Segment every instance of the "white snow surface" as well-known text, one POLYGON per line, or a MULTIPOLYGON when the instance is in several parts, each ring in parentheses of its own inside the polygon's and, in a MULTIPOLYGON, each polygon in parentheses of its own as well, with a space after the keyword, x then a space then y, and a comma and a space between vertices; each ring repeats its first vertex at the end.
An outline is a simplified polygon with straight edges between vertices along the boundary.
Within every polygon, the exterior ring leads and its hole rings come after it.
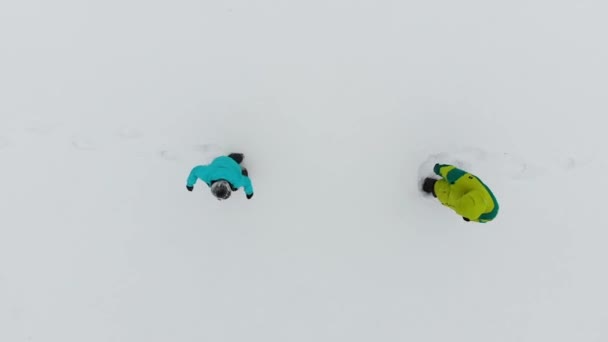
POLYGON ((608 223, 606 218, 608 78, 607 2, 599 0, 454 1, 340 0, 119 1, 21 0, 0 3, 0 342, 84 342, 249 341, 272 342, 370 341, 463 342, 608 342, 608 223), (455 163, 478 175, 495 193, 502 207, 496 220, 488 224, 468 223, 418 190, 420 178, 431 173, 434 162, 455 163), (217 202, 200 182, 191 194, 184 188, 189 169, 221 152, 244 152, 256 194, 249 202, 241 190, 226 202, 217 202))

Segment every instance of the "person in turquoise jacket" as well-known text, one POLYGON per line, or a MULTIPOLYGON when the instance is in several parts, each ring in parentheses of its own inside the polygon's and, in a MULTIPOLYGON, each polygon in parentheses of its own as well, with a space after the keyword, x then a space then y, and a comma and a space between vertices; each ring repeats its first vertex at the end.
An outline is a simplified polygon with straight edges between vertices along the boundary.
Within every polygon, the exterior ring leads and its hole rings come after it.
POLYGON ((431 194, 435 197, 444 205, 452 209, 466 221, 471 222, 487 223, 495 219, 499 210, 499 204, 493 193, 487 185, 476 176, 470 173, 448 164, 435 164, 433 173, 442 178, 438 180, 433 178, 426 178, 422 187, 424 192, 431 194))
POLYGON ((247 199, 252 199, 254 192, 252 183, 248 175, 248 170, 240 165, 244 159, 244 155, 240 153, 232 153, 227 156, 221 156, 216 158, 208 165, 199 165, 194 167, 191 171, 187 179, 186 187, 188 191, 192 191, 196 183, 199 179, 208 185, 213 195, 219 200, 225 200, 229 198, 232 191, 237 191, 240 187, 244 188, 247 199))

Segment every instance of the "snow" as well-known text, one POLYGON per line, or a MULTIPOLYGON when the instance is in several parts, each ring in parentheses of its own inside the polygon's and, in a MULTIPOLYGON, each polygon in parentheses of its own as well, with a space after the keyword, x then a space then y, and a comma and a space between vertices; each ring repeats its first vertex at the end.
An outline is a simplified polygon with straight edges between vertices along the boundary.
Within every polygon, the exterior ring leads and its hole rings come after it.
POLYGON ((606 220, 603 197, 608 185, 605 125, 607 84, 606 1, 427 1, 191 1, 110 0, 97 2, 23 0, 0 2, 0 341, 146 341, 412 341, 416 342, 608 341, 606 220), (502 207, 496 221, 486 224, 469 224, 418 190, 418 183, 437 161, 456 163, 477 174, 495 193, 502 207), (244 152, 256 194, 249 202, 242 191, 220 204, 199 184, 191 194, 184 188, 189 169, 221 152, 244 152))

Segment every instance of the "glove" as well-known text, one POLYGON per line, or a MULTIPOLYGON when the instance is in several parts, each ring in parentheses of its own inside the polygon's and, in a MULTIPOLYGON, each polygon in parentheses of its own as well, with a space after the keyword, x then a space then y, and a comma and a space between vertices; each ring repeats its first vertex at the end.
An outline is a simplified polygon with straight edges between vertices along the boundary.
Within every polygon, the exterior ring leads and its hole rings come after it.
POLYGON ((251 194, 247 194, 246 196, 248 200, 252 198, 253 197, 253 193, 251 194))
POLYGON ((193 186, 186 186, 187 190, 191 192, 192 190, 193 192, 193 186))

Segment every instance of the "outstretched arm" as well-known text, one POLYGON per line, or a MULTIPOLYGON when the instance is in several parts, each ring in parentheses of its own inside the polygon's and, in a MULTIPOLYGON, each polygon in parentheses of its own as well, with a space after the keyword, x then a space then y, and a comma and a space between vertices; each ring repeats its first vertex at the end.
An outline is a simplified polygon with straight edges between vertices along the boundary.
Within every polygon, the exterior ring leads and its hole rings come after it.
POLYGON ((243 176, 243 184, 246 195, 250 198, 253 195, 254 191, 251 180, 248 176, 243 176))
POLYGON ((460 178, 466 174, 466 172, 460 169, 459 169, 452 165, 446 164, 436 164, 434 167, 434 172, 438 175, 445 179, 448 183, 453 184, 460 178))
POLYGON ((195 185, 196 181, 200 178, 204 180, 206 180, 204 178, 206 174, 207 168, 206 166, 195 166, 191 171, 187 179, 187 188, 191 188, 195 185))

